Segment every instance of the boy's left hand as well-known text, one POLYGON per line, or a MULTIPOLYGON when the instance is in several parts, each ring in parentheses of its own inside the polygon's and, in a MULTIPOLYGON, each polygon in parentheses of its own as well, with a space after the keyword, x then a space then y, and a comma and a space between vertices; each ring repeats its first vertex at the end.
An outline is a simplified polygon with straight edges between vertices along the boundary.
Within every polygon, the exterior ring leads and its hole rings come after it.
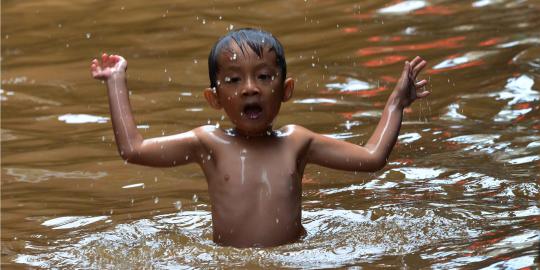
POLYGON ((417 92, 417 89, 424 87, 427 83, 426 79, 416 82, 416 78, 419 73, 426 65, 426 61, 421 58, 417 56, 410 62, 406 61, 403 71, 399 80, 394 90, 394 94, 395 94, 401 107, 404 108, 408 106, 418 98, 423 98, 429 95, 431 93, 428 91, 417 92))

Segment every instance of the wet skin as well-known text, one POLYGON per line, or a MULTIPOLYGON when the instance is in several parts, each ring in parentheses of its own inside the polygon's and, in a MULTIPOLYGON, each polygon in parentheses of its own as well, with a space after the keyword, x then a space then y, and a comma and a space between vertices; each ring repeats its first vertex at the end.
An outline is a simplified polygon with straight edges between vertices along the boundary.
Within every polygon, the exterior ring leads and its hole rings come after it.
POLYGON ((261 58, 248 48, 241 49, 235 44, 231 44, 229 49, 219 53, 218 89, 204 89, 204 95, 211 107, 224 110, 235 127, 228 132, 211 126, 204 126, 176 135, 147 139, 143 139, 136 127, 130 107, 125 72, 128 63, 120 56, 103 54, 101 62, 94 58, 91 65, 91 73, 94 78, 106 81, 115 138, 121 157, 131 163, 150 166, 165 167, 181 165, 195 162, 200 165, 206 177, 212 206, 213 239, 217 244, 239 247, 269 247, 297 241, 305 232, 301 224, 301 180, 306 163, 313 163, 331 168, 352 171, 375 171, 383 168, 399 134, 402 119, 403 109, 417 99, 429 95, 428 91, 416 92, 428 82, 424 80, 416 82, 417 75, 427 63, 419 57, 406 63, 400 78, 386 105, 381 118, 373 134, 365 145, 361 146, 323 136, 297 125, 289 125, 273 131, 272 124, 279 111, 281 104, 291 98, 294 88, 294 80, 290 78, 283 80, 276 62, 275 53, 265 49, 261 58))

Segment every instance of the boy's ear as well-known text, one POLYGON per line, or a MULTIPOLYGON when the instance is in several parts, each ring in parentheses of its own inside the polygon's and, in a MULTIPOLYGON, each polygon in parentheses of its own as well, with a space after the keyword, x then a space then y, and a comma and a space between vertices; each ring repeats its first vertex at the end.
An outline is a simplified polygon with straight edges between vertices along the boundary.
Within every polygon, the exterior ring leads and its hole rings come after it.
POLYGON ((284 82, 284 94, 282 102, 285 102, 292 98, 294 87, 295 82, 293 78, 287 78, 284 82))
POLYGON ((218 110, 222 108, 222 107, 217 96, 217 92, 211 88, 206 88, 203 92, 203 94, 205 98, 211 107, 218 110))

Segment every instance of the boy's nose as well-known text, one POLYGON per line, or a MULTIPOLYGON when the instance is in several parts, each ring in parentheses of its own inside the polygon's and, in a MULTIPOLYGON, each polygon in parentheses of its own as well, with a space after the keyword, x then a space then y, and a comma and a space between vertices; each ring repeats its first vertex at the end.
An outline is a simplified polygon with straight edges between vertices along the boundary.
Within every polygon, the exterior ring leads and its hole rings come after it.
POLYGON ((248 79, 245 84, 244 86, 241 94, 244 96, 248 96, 257 95, 261 92, 260 91, 254 81, 250 79, 248 79))

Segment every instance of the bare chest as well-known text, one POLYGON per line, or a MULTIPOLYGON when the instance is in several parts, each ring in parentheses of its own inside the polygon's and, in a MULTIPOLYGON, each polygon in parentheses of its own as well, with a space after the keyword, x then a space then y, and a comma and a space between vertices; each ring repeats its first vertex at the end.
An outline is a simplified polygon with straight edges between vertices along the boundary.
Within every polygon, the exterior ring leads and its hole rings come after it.
POLYGON ((231 189, 230 191, 242 192, 248 190, 252 193, 255 191, 261 196, 271 197, 273 193, 285 193, 293 190, 295 182, 299 181, 300 169, 295 154, 276 147, 276 149, 249 149, 243 148, 235 153, 231 151, 226 154, 217 154, 213 170, 207 174, 209 185, 219 186, 223 189, 231 189))
POLYGON ((216 199, 242 198, 244 202, 254 202, 261 203, 281 199, 289 199, 299 193, 300 184, 303 167, 297 151, 283 142, 270 142, 265 144, 246 145, 238 144, 222 145, 214 151, 211 160, 203 167, 208 183, 210 195, 216 199))

